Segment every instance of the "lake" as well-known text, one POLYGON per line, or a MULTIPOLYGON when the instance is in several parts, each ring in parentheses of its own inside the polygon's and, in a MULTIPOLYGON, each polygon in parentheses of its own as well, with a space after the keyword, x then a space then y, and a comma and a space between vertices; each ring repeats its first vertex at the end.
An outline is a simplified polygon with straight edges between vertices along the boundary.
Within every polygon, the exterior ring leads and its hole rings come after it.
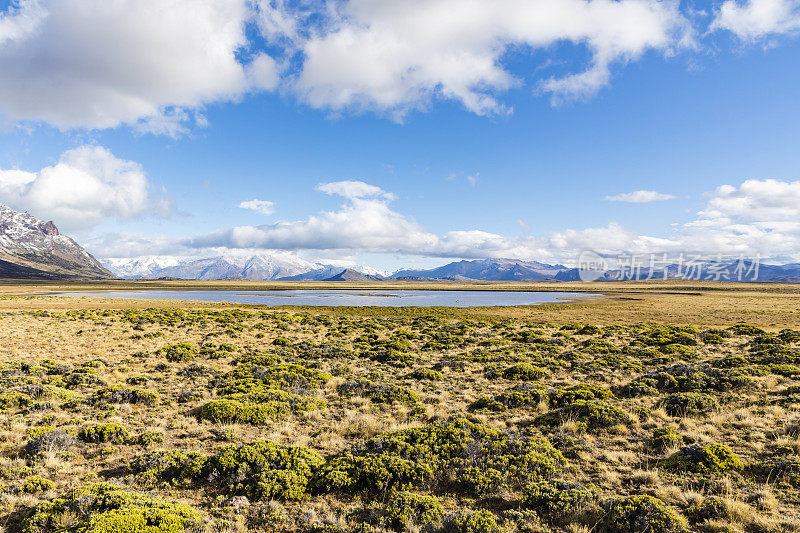
POLYGON ((126 298, 137 299, 171 299, 210 302, 225 302, 271 306, 293 305, 304 306, 358 306, 403 307, 409 306, 430 307, 436 306, 451 307, 471 307, 532 305, 556 302, 598 295, 594 294, 561 292, 485 291, 400 290, 284 290, 262 291, 186 290, 101 291, 95 292, 70 292, 51 294, 47 296, 126 298))

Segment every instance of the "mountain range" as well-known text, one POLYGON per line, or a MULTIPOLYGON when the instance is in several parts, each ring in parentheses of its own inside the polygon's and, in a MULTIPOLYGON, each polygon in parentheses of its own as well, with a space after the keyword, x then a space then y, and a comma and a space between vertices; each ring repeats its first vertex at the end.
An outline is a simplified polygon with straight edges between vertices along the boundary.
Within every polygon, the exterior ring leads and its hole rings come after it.
MULTIPOLYGON (((456 281, 577 281, 582 279, 580 270, 562 265, 502 258, 456 261, 440 267, 429 269, 402 270, 392 273, 380 271, 363 265, 348 267, 307 261, 290 252, 276 252, 251 255, 229 254, 206 258, 185 258, 169 256, 150 256, 135 258, 113 258, 99 261, 68 236, 62 235, 52 221, 45 222, 29 214, 0 205, 0 278, 29 279, 107 279, 116 278, 136 279, 170 278, 208 280, 219 279, 238 279, 292 281, 377 281, 386 280, 409 281, 441 280, 456 281)), ((800 262, 781 265, 758 264, 748 261, 703 261, 692 264, 694 279, 717 279, 728 281, 800 282, 800 262)), ((683 278, 689 265, 669 264, 651 272, 641 271, 640 279, 683 278)), ((630 271, 618 268, 596 273, 593 279, 608 281, 630 278, 630 271)))

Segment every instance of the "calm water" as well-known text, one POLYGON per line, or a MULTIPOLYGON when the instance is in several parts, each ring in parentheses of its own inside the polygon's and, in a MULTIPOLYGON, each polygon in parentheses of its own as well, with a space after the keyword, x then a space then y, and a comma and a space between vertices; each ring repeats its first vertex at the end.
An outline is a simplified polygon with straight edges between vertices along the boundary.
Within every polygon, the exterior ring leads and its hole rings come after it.
POLYGON ((147 290, 136 291, 71 292, 54 294, 50 296, 127 298, 140 299, 171 299, 212 302, 225 302, 271 306, 292 305, 315 306, 377 306, 381 307, 434 306, 463 307, 531 305, 547 303, 595 295, 582 293, 552 292, 477 291, 397 290, 294 290, 272 291, 231 291, 147 290))

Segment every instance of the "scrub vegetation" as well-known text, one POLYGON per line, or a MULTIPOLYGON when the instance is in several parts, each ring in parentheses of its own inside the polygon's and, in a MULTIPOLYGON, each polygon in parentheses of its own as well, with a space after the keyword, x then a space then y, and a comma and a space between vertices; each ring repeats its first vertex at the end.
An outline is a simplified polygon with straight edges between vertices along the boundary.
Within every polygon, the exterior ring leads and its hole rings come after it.
POLYGON ((554 322, 512 317, 452 316, 433 310, 375 316, 241 308, 199 309, 161 307, 151 309, 16 311, 0 314, 0 523, 9 533, 229 532, 257 531, 318 532, 683 532, 800 532, 800 329, 732 323, 715 326, 554 322))

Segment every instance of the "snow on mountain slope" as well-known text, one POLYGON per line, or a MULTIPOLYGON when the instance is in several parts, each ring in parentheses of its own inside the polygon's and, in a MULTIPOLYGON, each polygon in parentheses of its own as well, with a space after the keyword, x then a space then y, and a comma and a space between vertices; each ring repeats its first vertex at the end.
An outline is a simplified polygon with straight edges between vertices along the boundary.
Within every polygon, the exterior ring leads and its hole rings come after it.
POLYGON ((104 264, 119 277, 135 279, 144 278, 172 277, 186 279, 198 279, 205 280, 227 278, 244 278, 256 280, 271 280, 300 274, 313 270, 319 269, 322 265, 304 260, 293 254, 279 252, 274 254, 244 255, 232 254, 200 259, 169 256, 150 256, 135 258, 115 258, 104 260, 104 264))
POLYGON ((59 278, 69 277, 92 278, 109 278, 114 276, 70 237, 60 234, 53 221, 45 222, 25 212, 20 212, 0 204, 0 259, 3 263, 2 275, 9 278, 19 274, 28 277, 59 278))

